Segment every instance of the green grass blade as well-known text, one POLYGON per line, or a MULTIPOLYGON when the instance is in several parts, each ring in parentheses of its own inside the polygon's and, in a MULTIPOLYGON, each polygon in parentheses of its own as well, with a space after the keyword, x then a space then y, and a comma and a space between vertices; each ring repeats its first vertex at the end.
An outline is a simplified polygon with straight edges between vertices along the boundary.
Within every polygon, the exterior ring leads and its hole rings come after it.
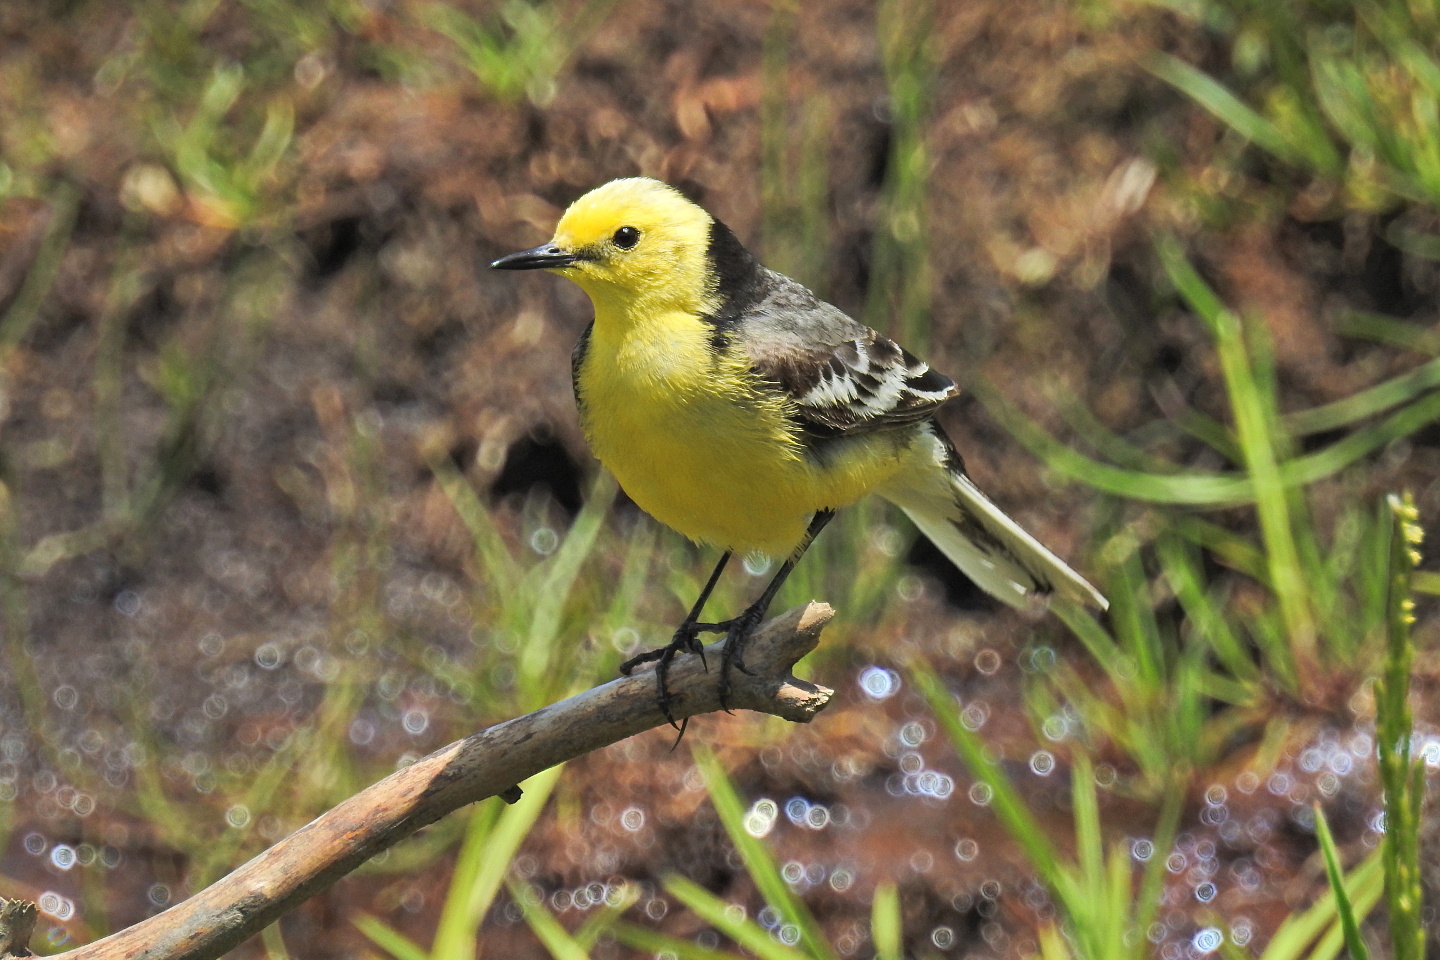
POLYGON ((1104 492, 1127 499, 1185 506, 1230 506, 1248 503, 1253 497, 1252 485, 1244 475, 1196 471, 1164 475, 1117 467, 1091 459, 1061 443, 1022 414, 989 386, 977 382, 971 390, 990 415, 1051 470, 1104 492))
POLYGON ((353 921, 358 930, 373 943, 396 960, 430 960, 430 955, 418 945, 374 916, 360 912, 353 921))
POLYGON ((1322 807, 1317 801, 1313 806, 1316 818, 1315 823, 1316 832, 1331 889, 1336 899, 1336 907, 1346 947, 1352 960, 1369 960, 1369 955, 1362 938, 1349 897, 1345 889, 1339 855, 1322 807))
POLYGON ((671 953, 680 960, 748 960, 739 954, 719 949, 704 947, 692 941, 666 935, 650 929, 629 923, 617 923, 612 929, 617 941, 657 958, 671 953))
POLYGON ((1394 441, 1428 426, 1440 418, 1440 391, 1430 394, 1399 410, 1379 422, 1350 434, 1335 444, 1291 460, 1282 469, 1285 483, 1290 486, 1305 486, 1331 476, 1394 441))
POLYGON ((1306 435, 1339 428, 1408 402, 1428 391, 1440 386, 1440 357, 1401 375, 1337 401, 1304 411, 1288 414, 1284 419, 1287 429, 1296 435, 1306 435))
POLYGON ((577 943, 545 905, 543 899, 537 891, 531 896, 526 896, 527 891, 534 891, 528 885, 513 880, 508 885, 516 902, 520 905, 525 921, 542 945, 554 960, 589 960, 587 951, 577 943))
POLYGON ((22 342, 39 318, 40 310, 56 279, 80 209, 81 191, 65 179, 55 185, 50 217, 33 260, 22 284, 0 320, 0 357, 4 356, 6 349, 22 342))
POLYGON ((427 464, 459 517, 470 533, 487 585, 500 597, 513 595, 520 578, 520 571, 517 563, 495 526, 488 511, 466 479, 454 465, 444 450, 426 449, 427 464))
POLYGON ((1059 889, 1069 885, 1069 878, 1062 873, 1057 851, 1014 787, 996 763, 987 754, 982 740, 961 723, 955 699, 929 666, 917 666, 910 671, 910 677, 927 701, 936 719, 973 777, 989 785, 992 791, 991 807, 1011 837, 1021 846, 1030 862, 1042 879, 1059 889))
POLYGON ((1159 53, 1149 59, 1145 65, 1156 76, 1180 90, 1242 136, 1286 162, 1299 166, 1306 166, 1303 152, 1295 148, 1278 127, 1250 107, 1208 75, 1191 65, 1169 54, 1159 53))
POLYGON ((594 483, 584 506, 577 515, 559 548, 538 570, 543 570, 543 577, 534 594, 535 601, 528 638, 520 651, 518 669, 520 676, 535 681, 552 674, 554 645, 560 635, 563 613, 582 565, 593 552, 606 516, 618 490, 618 485, 608 471, 602 471, 594 483))
POLYGON ((1193 633, 1211 649, 1221 664, 1236 677, 1247 682, 1260 682, 1262 672, 1227 620, 1223 604, 1205 587, 1196 557, 1192 557, 1182 537, 1167 532, 1157 540, 1156 551, 1163 572, 1193 629, 1193 633))
POLYGON ((876 960, 903 960, 902 944, 903 938, 901 907, 897 888, 893 883, 885 882, 877 886, 872 902, 871 923, 871 937, 876 953, 876 960))
POLYGON ((698 746, 693 751, 695 761, 705 780, 717 813, 732 843, 740 854, 748 873, 767 902, 799 927, 802 943, 813 956, 822 960, 838 960, 837 956, 808 908, 791 890, 781 874, 768 847, 744 828, 745 807, 715 754, 706 747, 698 746))
POLYGON ((1367 311, 1351 309, 1342 311, 1335 320, 1335 332, 1342 336, 1353 337, 1390 345, 1429 356, 1440 354, 1440 333, 1426 326, 1367 311))
MULTIPOLYGON (((781 943, 755 921, 741 918, 740 914, 732 909, 732 905, 689 880, 673 874, 663 881, 665 889, 698 917, 733 940, 743 948, 763 960, 808 960, 807 954, 781 943)), ((808 956, 834 957, 833 952, 825 945, 826 953, 808 956)))
MULTIPOLYGON (((523 794, 518 802, 504 807, 498 814, 474 812, 472 818, 491 818, 473 821, 455 869, 432 947, 433 960, 470 960, 474 955, 476 935, 480 923, 490 907, 519 848, 541 813, 559 779, 563 766, 556 766, 537 774, 522 784, 523 794)), ((493 806, 504 803, 496 797, 484 802, 493 806)))
POLYGON ((603 933, 610 932, 619 919, 640 897, 640 889, 634 884, 624 883, 617 896, 612 897, 607 893, 607 903, 593 912, 575 932, 573 936, 575 941, 583 950, 590 951, 603 933))
MULTIPOLYGON (((1333 939, 1333 945, 1328 948, 1328 955, 1333 956, 1343 942, 1343 936, 1340 932, 1337 901, 1333 891, 1327 890, 1307 909, 1290 915, 1282 922, 1261 956, 1261 960, 1298 960, 1302 957, 1320 960, 1326 955, 1324 938, 1333 939), (1306 952, 1313 944, 1317 945, 1313 951, 1306 952)), ((1362 922, 1383 892, 1384 874, 1381 852, 1377 850, 1344 877, 1343 886, 1358 920, 1362 922)))
POLYGON ((1278 435, 1271 377, 1261 370, 1268 362, 1254 358, 1260 343, 1247 344, 1247 336, 1239 318, 1224 307, 1187 260, 1176 241, 1167 237, 1159 243, 1159 255, 1172 283, 1213 332, 1247 472, 1252 481, 1272 587, 1278 601, 1296 670, 1306 670, 1316 663, 1317 631, 1309 601, 1305 575, 1300 561, 1281 464, 1287 444, 1283 435, 1278 435))

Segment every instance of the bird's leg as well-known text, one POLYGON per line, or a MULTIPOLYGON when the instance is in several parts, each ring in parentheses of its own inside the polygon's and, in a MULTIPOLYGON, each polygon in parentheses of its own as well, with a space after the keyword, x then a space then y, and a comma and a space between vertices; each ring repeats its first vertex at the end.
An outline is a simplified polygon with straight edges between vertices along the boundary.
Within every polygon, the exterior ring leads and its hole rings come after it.
POLYGON ((727 622, 727 641, 723 651, 718 689, 721 707, 728 712, 729 672, 732 665, 746 673, 741 648, 764 617, 768 609, 789 575, 816 537, 835 515, 835 510, 825 509, 815 513, 803 539, 791 556, 785 561, 757 600, 737 617, 727 622))
POLYGON ((683 736, 684 728, 677 725, 670 711, 670 700, 666 684, 669 665, 678 652, 690 652, 699 654, 705 664, 703 646, 698 639, 698 634, 703 630, 727 629, 717 624, 702 624, 697 621, 703 609, 732 555, 732 551, 726 551, 720 559, 689 613, 675 632, 669 644, 636 656, 624 662, 619 669, 622 674, 628 675, 640 664, 658 660, 656 671, 659 704, 667 720, 672 727, 677 727, 683 736))

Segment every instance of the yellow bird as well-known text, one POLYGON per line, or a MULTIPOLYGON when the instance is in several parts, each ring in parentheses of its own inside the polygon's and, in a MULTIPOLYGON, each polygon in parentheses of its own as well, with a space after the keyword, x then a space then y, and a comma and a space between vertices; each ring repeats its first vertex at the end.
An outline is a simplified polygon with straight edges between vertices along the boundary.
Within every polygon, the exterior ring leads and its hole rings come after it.
POLYGON ((615 180, 580 197, 564 212, 551 242, 494 261, 494 269, 546 269, 570 278, 590 296, 595 319, 574 348, 572 370, 583 429, 596 455, 640 508, 691 539, 723 550, 720 562, 669 645, 634 658, 620 668, 627 674, 639 663, 656 660, 661 709, 671 717, 664 676, 678 652, 701 653, 700 631, 728 633, 718 688, 725 704, 731 665, 743 670, 742 648, 795 564, 835 511, 875 493, 895 504, 979 587, 1013 607, 1051 593, 1104 610, 1109 604, 1097 590, 999 510, 970 480, 953 445, 932 417, 939 406, 958 392, 953 383, 892 341, 819 299, 797 281, 764 267, 721 222, 663 182, 645 178, 615 180), (704 604, 733 553, 752 551, 788 558, 755 602, 733 620, 699 623, 704 604))

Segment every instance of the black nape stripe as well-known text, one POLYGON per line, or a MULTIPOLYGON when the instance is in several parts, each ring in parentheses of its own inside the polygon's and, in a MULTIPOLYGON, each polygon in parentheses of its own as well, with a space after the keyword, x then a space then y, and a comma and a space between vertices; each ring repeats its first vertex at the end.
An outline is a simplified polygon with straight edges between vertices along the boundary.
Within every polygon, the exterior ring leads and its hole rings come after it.
POLYGON ((769 279, 767 272, 755 257, 743 246, 730 229, 718 220, 712 220, 706 254, 715 282, 720 304, 714 313, 705 317, 721 331, 733 325, 743 313, 763 300, 768 291, 769 279))

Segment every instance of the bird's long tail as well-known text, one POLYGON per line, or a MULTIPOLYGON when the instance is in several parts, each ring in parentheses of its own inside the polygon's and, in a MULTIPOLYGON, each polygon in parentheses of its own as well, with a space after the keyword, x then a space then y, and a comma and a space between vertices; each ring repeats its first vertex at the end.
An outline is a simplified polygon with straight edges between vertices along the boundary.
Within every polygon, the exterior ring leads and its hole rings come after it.
POLYGON ((917 467, 881 493, 902 509, 930 540, 981 589, 1013 607, 1031 607, 1035 599, 1055 595, 1104 611, 1109 603, 1099 591, 996 507, 965 474, 961 459, 937 424, 927 423, 916 453, 922 458, 917 467))

